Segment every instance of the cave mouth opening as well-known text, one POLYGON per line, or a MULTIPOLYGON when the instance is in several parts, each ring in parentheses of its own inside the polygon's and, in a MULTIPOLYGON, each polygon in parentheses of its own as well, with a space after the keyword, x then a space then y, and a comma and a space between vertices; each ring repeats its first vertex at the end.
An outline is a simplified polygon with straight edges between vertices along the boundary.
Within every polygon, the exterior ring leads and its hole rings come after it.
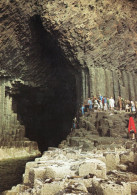
MULTIPOLYGON (((45 30, 42 24, 40 17, 37 15, 32 18, 30 24, 30 29, 32 32, 32 38, 30 46, 30 50, 33 50, 33 53, 31 57, 33 62, 35 58, 38 64, 35 68, 36 76, 32 79, 36 86, 34 87, 28 85, 24 85, 19 83, 15 86, 17 89, 18 93, 14 94, 13 98, 14 106, 13 110, 17 113, 19 121, 25 126, 25 137, 29 138, 30 140, 37 141, 39 148, 41 152, 45 151, 49 147, 57 147, 60 142, 68 135, 71 129, 72 125, 72 121, 78 109, 78 99, 77 88, 76 71, 72 66, 69 61, 65 58, 62 51, 58 45, 57 41, 47 32, 45 30)), ((33 73, 34 70, 30 71, 33 73)))

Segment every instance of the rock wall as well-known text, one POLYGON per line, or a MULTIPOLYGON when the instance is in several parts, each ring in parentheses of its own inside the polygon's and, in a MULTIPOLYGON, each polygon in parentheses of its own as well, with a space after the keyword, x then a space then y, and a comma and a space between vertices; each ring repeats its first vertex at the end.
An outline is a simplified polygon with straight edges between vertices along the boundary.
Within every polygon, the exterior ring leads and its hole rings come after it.
POLYGON ((117 99, 120 94, 124 99, 131 100, 136 100, 137 89, 136 82, 136 76, 135 72, 129 72, 125 70, 122 71, 113 69, 111 70, 105 69, 98 67, 96 68, 91 68, 89 69, 90 75, 90 96, 101 94, 104 96, 111 97, 111 96, 117 99))
POLYGON ((38 149, 37 143, 29 140, 25 137, 25 126, 21 124, 21 122, 18 118, 17 113, 13 112, 16 110, 14 106, 15 106, 12 99, 7 92, 11 87, 12 85, 8 78, 4 78, 0 80, 0 160, 4 160, 4 159, 24 157, 36 156, 40 155, 40 153, 38 149))
MULTIPOLYGON (((89 95, 98 95, 100 92, 104 95, 117 97, 119 95, 127 99, 137 99, 136 90, 136 70, 137 56, 136 49, 137 51, 136 42, 137 38, 136 29, 136 21, 135 19, 137 2, 127 0, 120 2, 116 0, 106 1, 81 1, 77 2, 71 1, 64 1, 51 1, 46 4, 40 3, 42 12, 43 26, 55 35, 58 35, 58 40, 66 56, 70 60, 72 64, 79 63, 83 68, 88 67, 90 77, 88 82, 90 86, 89 95), (44 7, 47 10, 43 13, 44 7), (71 57, 73 52, 73 58, 71 57)), ((86 93, 84 89, 82 93, 86 93)))
POLYGON ((127 99, 137 99, 136 75, 137 67, 137 29, 136 27, 137 1, 132 1, 126 0, 122 1, 114 0, 97 1, 81 0, 79 2, 70 0, 69 2, 65 0, 57 1, 39 1, 32 0, 28 2, 20 1, 14 0, 16 1, 1 1, 1 28, 2 36, 1 41, 2 45, 0 53, 1 69, 4 70, 13 77, 20 77, 27 81, 32 81, 38 84, 43 82, 43 78, 47 72, 46 67, 49 64, 43 55, 43 44, 39 37, 44 35, 39 31, 40 25, 35 23, 34 16, 40 16, 42 23, 42 27, 48 35, 47 42, 50 35, 56 42, 56 44, 61 50, 61 52, 70 63, 74 67, 78 70, 89 71, 89 76, 88 81, 83 77, 83 73, 79 74, 79 76, 83 81, 82 93, 81 97, 101 94, 104 95, 117 97, 117 95, 120 95, 127 99), (46 66, 41 66, 44 62, 46 66))
POLYGON ((21 140, 24 138, 25 132, 25 127, 22 125, 20 123, 17 117, 17 113, 14 113, 12 108, 13 108, 12 98, 6 92, 6 88, 10 88, 11 86, 11 82, 7 79, 1 79, 0 82, 0 122, 1 120, 0 125, 0 144, 3 145, 10 144, 9 141, 21 140), (5 143, 6 138, 8 141, 8 143, 5 143))

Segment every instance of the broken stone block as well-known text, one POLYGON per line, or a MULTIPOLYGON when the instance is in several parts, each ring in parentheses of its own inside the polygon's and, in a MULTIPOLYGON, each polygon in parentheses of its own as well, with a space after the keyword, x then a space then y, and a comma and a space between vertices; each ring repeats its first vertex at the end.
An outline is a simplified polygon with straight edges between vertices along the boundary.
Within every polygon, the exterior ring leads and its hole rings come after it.
POLYGON ((106 152, 102 154, 105 156, 106 160, 107 172, 111 170, 115 170, 120 161, 118 153, 112 152, 106 152))
POLYGON ((137 167, 137 153, 135 153, 134 156, 134 166, 137 167))
POLYGON ((26 165, 25 174, 23 176, 23 180, 24 184, 29 184, 33 181, 32 180, 34 181, 34 177, 33 180, 30 175, 30 173, 32 169, 32 168, 36 166, 36 163, 34 162, 28 162, 26 165))
POLYGON ((89 159, 91 160, 86 160, 82 163, 81 163, 79 167, 79 171, 77 172, 79 172, 79 176, 86 176, 90 174, 96 175, 98 177, 102 178, 106 178, 106 164, 103 162, 99 160, 95 159, 89 159))
POLYGON ((132 184, 128 183, 121 182, 121 184, 117 184, 113 182, 109 181, 105 181, 95 178, 93 178, 93 193, 95 189, 96 193, 96 194, 111 195, 111 194, 116 195, 131 195, 131 185, 132 184))
POLYGON ((129 141, 125 143, 126 149, 128 149, 132 148, 133 142, 129 141))
POLYGON ((127 171, 128 167, 127 165, 121 164, 119 165, 117 165, 117 169, 121 171, 127 171))
POLYGON ((131 189, 132 195, 136 195, 137 193, 137 181, 135 182, 130 182, 131 186, 131 189))
POLYGON ((12 191, 6 191, 3 193, 1 194, 6 195, 14 195, 23 194, 27 195, 27 191, 25 194, 25 191, 29 189, 29 187, 24 185, 19 184, 15 187, 12 187, 12 191))
POLYGON ((122 164, 126 164, 132 162, 134 162, 134 154, 131 150, 130 152, 124 152, 120 154, 120 161, 122 164))
POLYGON ((70 166, 69 164, 64 162, 62 165, 62 163, 58 161, 58 166, 56 163, 55 165, 53 164, 47 166, 45 172, 45 177, 48 178, 64 178, 69 175, 73 176, 75 175, 75 171, 71 171, 70 166))
POLYGON ((58 192, 64 188, 64 182, 55 182, 51 183, 48 183, 44 184, 41 190, 41 195, 54 195, 58 193, 58 192))
POLYGON ((69 140, 69 144, 72 146, 79 146, 79 144, 80 138, 78 137, 71 137, 69 140))
POLYGON ((31 182, 34 183, 37 179, 41 179, 39 180, 44 181, 46 178, 46 173, 45 175, 46 171, 46 168, 42 167, 37 167, 39 168, 33 168, 31 172, 31 182))

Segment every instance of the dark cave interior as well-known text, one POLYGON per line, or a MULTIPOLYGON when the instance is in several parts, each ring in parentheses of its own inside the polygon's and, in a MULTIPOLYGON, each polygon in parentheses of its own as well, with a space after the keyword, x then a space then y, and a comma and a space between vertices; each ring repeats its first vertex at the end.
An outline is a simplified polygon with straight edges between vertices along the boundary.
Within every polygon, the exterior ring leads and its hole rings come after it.
POLYGON ((39 63, 37 69, 37 76, 33 78, 34 83, 40 84, 38 87, 32 87, 18 83, 13 86, 13 89, 17 89, 18 93, 15 92, 13 96, 14 103, 13 110, 17 112, 19 121, 25 126, 26 132, 26 137, 33 141, 37 141, 41 153, 49 147, 57 147, 60 142, 67 136, 71 129, 72 125, 72 120, 76 113, 78 105, 77 103, 76 84, 75 70, 64 57, 62 52, 58 46, 56 41, 47 33, 43 27, 39 16, 34 16, 31 21, 31 29, 33 30, 32 45, 31 47, 35 49, 32 58, 37 57, 39 63), (40 70, 44 70, 41 73, 40 70))

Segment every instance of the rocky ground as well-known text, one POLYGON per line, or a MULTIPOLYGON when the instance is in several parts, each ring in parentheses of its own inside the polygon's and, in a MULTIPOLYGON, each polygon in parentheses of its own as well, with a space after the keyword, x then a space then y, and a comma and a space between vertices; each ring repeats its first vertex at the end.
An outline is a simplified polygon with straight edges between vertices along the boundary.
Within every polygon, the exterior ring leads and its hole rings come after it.
POLYGON ((36 142, 30 141, 26 139, 27 140, 18 141, 14 141, 7 143, 9 144, 5 146, 1 146, 0 149, 0 161, 11 159, 15 159, 27 157, 36 157, 41 156, 41 154, 38 148, 38 146, 36 142))
POLYGON ((76 129, 71 132, 66 139, 60 143, 59 148, 55 148, 49 147, 48 151, 44 152, 42 157, 34 160, 36 161, 27 163, 25 172, 23 176, 23 183, 12 188, 12 190, 4 192, 5 195, 17 194, 24 195, 50 195, 77 194, 82 195, 86 194, 97 195, 109 195, 113 193, 115 195, 137 195, 137 148, 136 150, 137 145, 136 141, 132 141, 126 138, 128 120, 129 114, 121 113, 103 113, 99 112, 97 113, 87 114, 83 117, 80 118, 80 129, 76 129), (106 129, 111 127, 111 135, 105 136, 106 129), (94 124, 95 118, 97 122, 94 124))
MULTIPOLYGON (((123 98, 130 99, 137 99, 137 87, 133 84, 137 82, 136 72, 137 70, 137 41, 136 37, 137 33, 137 22, 136 18, 137 10, 137 0, 125 0, 121 1, 117 0, 81 0, 77 1, 69 0, 57 0, 51 1, 43 0, 31 0, 25 3, 23 0, 9 1, 2 0, 0 3, 1 11, 1 39, 0 58, 1 64, 0 75, 7 75, 12 77, 10 78, 21 78, 29 85, 38 86, 45 81, 49 83, 47 78, 53 78, 52 71, 53 73, 51 62, 54 58, 54 49, 56 48, 55 53, 57 56, 57 50, 56 46, 60 47, 59 53, 59 57, 64 56, 66 60, 70 62, 68 66, 69 71, 71 66, 75 67, 75 71, 73 68, 73 74, 76 70, 83 73, 82 80, 83 86, 87 87, 86 91, 90 91, 90 96, 99 94, 117 97, 120 93, 123 98), (52 56, 47 55, 49 48, 52 52, 52 56), (88 82, 84 82, 84 78, 89 75, 88 82), (90 83, 90 86, 86 86, 87 84, 85 83, 90 83)), ((85 90, 83 89, 84 100, 86 94, 84 95, 85 90)), ((66 63, 63 63, 65 68, 66 63)))

